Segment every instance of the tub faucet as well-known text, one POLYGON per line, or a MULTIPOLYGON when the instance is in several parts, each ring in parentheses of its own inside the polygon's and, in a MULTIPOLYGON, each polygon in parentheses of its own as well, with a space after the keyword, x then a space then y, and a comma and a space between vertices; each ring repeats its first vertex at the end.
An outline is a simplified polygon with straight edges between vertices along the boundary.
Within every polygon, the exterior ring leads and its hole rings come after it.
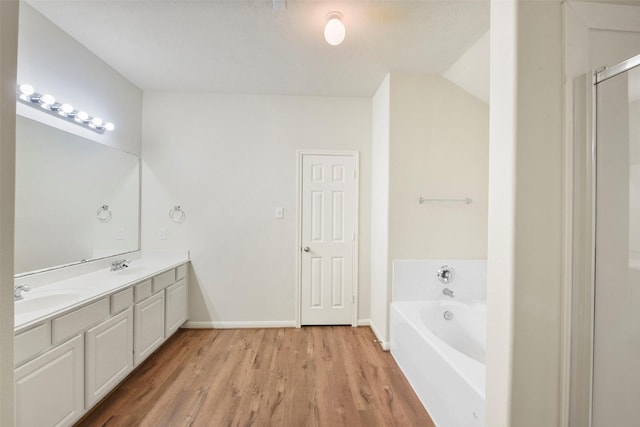
POLYGON ((23 299, 24 297, 23 292, 27 292, 31 290, 31 287, 27 285, 15 285, 14 288, 14 301, 18 301, 23 299))
POLYGON ((454 298, 455 296, 454 292, 450 289, 448 288, 444 288, 442 292, 445 295, 451 298, 454 298))
POLYGON ((131 261, 130 261, 126 259, 121 259, 123 260, 116 260, 111 263, 110 271, 118 271, 128 267, 131 261))

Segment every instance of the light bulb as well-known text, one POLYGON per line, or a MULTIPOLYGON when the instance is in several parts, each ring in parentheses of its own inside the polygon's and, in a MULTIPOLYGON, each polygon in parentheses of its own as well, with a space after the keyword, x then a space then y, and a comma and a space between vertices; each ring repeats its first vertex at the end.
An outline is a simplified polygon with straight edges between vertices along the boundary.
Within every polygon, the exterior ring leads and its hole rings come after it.
POLYGON ((76 119, 83 122, 87 121, 89 117, 88 113, 84 112, 85 111, 81 111, 76 114, 76 119))
POLYGON ((68 104, 62 104, 59 108, 60 113, 66 115, 68 115, 73 112, 74 109, 72 105, 68 104))
POLYGON ((97 117, 95 117, 91 120, 91 124, 96 127, 98 127, 102 126, 103 122, 101 118, 97 117))
POLYGON ((328 15, 328 21, 325 27, 324 34, 325 40, 331 45, 335 46, 341 44, 345 38, 346 32, 345 26, 342 21, 342 15, 338 12, 330 12, 328 15))
POLYGON ((27 84, 21 84, 18 89, 21 94, 27 96, 33 95, 35 92, 35 90, 31 85, 27 84))
POLYGON ((110 122, 106 122, 104 126, 107 131, 113 131, 115 128, 114 124, 110 122))
POLYGON ((55 103, 55 97, 49 94, 45 94, 41 96, 39 101, 42 106, 49 106, 55 103))

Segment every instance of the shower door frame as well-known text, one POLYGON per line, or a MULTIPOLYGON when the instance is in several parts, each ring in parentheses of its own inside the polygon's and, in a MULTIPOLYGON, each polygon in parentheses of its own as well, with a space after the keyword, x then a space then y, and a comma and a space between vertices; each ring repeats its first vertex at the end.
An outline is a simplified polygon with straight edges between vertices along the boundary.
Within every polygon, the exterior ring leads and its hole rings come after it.
POLYGON ((592 402, 592 390, 587 388, 592 386, 593 374, 592 360, 578 363, 574 355, 593 348, 593 339, 579 334, 579 327, 583 325, 593 332, 593 295, 588 294, 593 286, 593 243, 589 248, 589 236, 595 225, 589 211, 594 200, 591 193, 596 190, 591 183, 595 183, 589 151, 594 135, 590 133, 595 125, 592 94, 594 73, 591 55, 594 50, 590 36, 592 31, 640 32, 640 6, 576 2, 570 0, 563 3, 565 59, 564 113, 565 117, 564 204, 564 278, 562 326, 563 332, 561 394, 559 425, 565 427, 578 427, 591 426, 592 402), (576 301, 583 302, 585 311, 581 318, 576 301), (576 147, 581 147, 582 157, 576 157, 576 147), (587 236, 587 241, 579 242, 579 235, 587 236), (580 388, 586 382, 585 389, 580 388))
POLYGON ((591 331, 590 352, 591 359, 590 376, 590 388, 589 427, 591 427, 593 422, 593 407, 595 372, 595 329, 596 325, 595 321, 596 299, 596 269, 597 253, 596 242, 597 220, 597 203, 598 199, 597 186, 597 176, 598 118, 598 84, 620 75, 640 66, 640 53, 615 65, 592 71, 592 78, 591 105, 591 145, 590 149, 591 177, 591 181, 590 185, 591 189, 591 216, 592 220, 591 241, 591 306, 591 323, 590 327, 591 331))

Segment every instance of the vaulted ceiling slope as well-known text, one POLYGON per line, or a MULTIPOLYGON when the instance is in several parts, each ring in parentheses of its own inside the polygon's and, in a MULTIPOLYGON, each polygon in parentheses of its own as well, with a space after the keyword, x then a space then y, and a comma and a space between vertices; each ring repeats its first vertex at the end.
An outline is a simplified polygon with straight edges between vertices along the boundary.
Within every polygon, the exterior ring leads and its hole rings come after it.
POLYGON ((335 1, 287 0, 285 10, 274 10, 272 0, 178 0, 123 0, 111 1, 89 0, 29 0, 32 6, 143 90, 162 91, 207 91, 227 93, 339 96, 372 96, 388 71, 442 74, 486 32, 489 26, 489 3, 485 0, 407 1, 403 0, 387 1, 367 0, 335 1), (323 31, 327 13, 338 9, 343 15, 348 35, 342 45, 333 48, 323 40, 323 31))

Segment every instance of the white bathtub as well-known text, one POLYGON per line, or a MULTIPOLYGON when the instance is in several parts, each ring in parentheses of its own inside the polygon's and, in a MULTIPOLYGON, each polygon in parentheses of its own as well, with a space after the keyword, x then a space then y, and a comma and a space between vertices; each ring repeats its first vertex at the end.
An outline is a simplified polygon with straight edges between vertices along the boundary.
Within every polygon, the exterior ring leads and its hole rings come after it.
POLYGON ((483 302, 465 303, 453 301, 392 302, 390 318, 391 330, 391 352, 421 401, 438 427, 467 427, 484 426, 485 410, 485 371, 484 358, 486 346, 486 306, 483 302), (445 311, 453 315, 450 320, 445 319, 445 311))

